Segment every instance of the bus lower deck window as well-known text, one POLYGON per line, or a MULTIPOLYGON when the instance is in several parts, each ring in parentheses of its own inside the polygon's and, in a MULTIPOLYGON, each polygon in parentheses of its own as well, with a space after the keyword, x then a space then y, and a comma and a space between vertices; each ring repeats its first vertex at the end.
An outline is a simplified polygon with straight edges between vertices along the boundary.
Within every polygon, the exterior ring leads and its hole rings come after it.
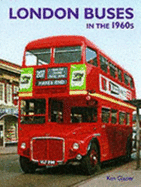
POLYGON ((95 107, 72 107, 71 112, 71 123, 75 123, 86 122, 92 122, 90 123, 95 122, 97 121, 97 108, 95 107))
POLYGON ((63 103, 64 102, 53 99, 49 99, 49 106, 50 110, 49 111, 50 121, 53 122, 62 123, 63 121, 63 103))
POLYGON ((30 124, 45 123, 45 117, 46 107, 46 103, 45 99, 23 99, 25 100, 21 100, 21 123, 30 124))
POLYGON ((124 123, 125 125, 126 114, 123 112, 119 112, 119 124, 123 125, 124 123))
POLYGON ((112 124, 116 124, 117 122, 117 110, 112 109, 111 112, 111 122, 112 124))
POLYGON ((110 110, 106 108, 102 108, 102 122, 107 123, 109 122, 110 116, 110 110))

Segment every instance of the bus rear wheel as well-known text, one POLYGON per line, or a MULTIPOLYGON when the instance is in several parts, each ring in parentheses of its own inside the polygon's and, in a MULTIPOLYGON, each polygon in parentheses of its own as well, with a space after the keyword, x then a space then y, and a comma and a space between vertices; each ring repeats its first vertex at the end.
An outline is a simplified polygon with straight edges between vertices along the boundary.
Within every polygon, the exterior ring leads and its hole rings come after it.
POLYGON ((100 170, 100 156, 98 148, 99 147, 95 144, 97 143, 92 143, 91 147, 87 154, 83 159, 82 161, 82 165, 83 169, 87 175, 91 175, 92 174, 96 171, 100 170))
POLYGON ((22 156, 20 156, 20 164, 21 168, 24 173, 35 173, 36 167, 36 165, 27 158, 22 156))

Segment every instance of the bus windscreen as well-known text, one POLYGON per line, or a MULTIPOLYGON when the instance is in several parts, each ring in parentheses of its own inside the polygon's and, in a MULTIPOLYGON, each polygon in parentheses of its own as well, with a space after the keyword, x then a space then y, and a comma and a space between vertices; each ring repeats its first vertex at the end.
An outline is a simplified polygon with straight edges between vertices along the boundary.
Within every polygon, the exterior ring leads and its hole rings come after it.
POLYGON ((26 65, 31 65, 29 66, 34 65, 45 65, 50 63, 51 53, 51 49, 45 48, 43 49, 39 49, 26 51, 26 65))
POLYGON ((76 62, 80 62, 81 58, 81 46, 74 46, 72 47, 63 47, 55 48, 55 63, 65 63, 76 62))

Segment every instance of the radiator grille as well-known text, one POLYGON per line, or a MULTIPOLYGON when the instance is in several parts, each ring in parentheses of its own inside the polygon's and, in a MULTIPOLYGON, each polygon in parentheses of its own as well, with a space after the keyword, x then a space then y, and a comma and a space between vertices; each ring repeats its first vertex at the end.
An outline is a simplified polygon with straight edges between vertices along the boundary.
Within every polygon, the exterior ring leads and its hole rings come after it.
POLYGON ((63 161, 64 157, 64 140, 60 138, 48 138, 44 137, 46 138, 33 138, 32 141, 32 145, 31 143, 32 147, 31 146, 32 154, 32 160, 38 161, 41 160, 50 160, 59 161, 63 161))

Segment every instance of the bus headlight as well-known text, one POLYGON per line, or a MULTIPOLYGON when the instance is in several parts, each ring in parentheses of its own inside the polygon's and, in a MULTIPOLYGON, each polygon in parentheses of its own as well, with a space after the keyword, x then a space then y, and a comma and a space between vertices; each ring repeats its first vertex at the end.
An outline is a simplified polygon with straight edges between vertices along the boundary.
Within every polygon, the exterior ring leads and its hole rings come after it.
POLYGON ((78 143, 74 143, 73 145, 73 149, 76 150, 80 149, 79 148, 79 144, 78 143))
POLYGON ((21 144, 21 148, 24 149, 26 148, 26 143, 24 142, 21 144))

